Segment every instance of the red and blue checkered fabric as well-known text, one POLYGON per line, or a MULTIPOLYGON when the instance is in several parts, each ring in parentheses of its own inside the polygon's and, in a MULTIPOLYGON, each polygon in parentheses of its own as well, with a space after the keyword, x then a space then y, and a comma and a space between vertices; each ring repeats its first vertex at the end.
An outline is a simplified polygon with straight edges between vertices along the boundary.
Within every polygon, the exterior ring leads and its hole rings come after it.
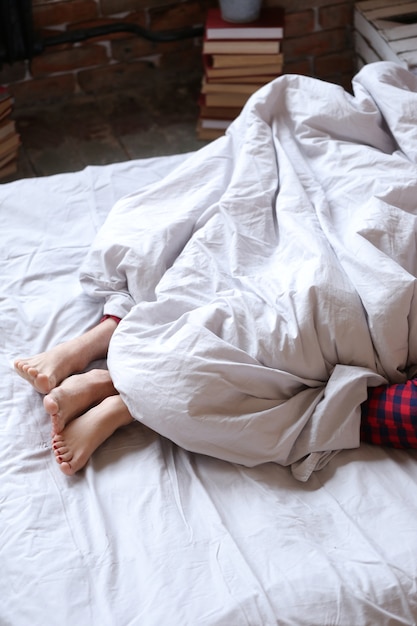
POLYGON ((403 384, 384 385, 368 389, 368 399, 362 405, 361 432, 361 440, 367 443, 398 448, 417 448, 417 379, 412 379, 403 384))

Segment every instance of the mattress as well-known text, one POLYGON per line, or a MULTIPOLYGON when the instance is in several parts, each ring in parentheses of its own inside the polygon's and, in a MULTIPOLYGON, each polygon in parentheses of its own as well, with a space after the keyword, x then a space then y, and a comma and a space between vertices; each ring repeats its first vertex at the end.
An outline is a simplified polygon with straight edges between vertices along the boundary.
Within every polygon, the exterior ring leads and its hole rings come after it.
POLYGON ((0 331, 1 360, 0 387, 1 408, 0 431, 0 624, 7 626, 82 624, 106 626, 273 626, 375 626, 412 625, 417 624, 417 453, 365 445, 341 451, 305 482, 298 481, 289 468, 268 461, 252 467, 186 450, 138 421, 119 430, 96 451, 84 469, 70 477, 62 474, 51 450, 49 418, 43 408, 41 396, 12 370, 13 358, 39 353, 88 329, 101 318, 102 304, 80 288, 79 271, 97 234, 114 204, 121 198, 162 181, 194 155, 176 155, 96 167, 73 173, 20 181, 0 185, 1 260, 0 331))

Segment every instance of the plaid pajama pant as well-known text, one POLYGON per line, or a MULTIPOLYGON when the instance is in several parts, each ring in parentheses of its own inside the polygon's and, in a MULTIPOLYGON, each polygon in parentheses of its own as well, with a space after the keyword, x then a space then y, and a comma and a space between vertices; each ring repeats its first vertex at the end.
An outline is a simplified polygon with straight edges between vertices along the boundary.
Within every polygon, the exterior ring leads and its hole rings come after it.
POLYGON ((398 448, 417 448, 417 379, 411 379, 405 383, 379 386, 368 390, 368 399, 362 405, 361 430, 361 440, 367 443, 398 448))

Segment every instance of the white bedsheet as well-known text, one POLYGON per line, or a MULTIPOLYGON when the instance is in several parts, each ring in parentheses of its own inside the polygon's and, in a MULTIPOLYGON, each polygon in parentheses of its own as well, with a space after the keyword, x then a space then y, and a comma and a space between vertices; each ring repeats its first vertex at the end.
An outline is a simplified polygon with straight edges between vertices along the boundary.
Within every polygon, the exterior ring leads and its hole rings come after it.
MULTIPOLYGON (((137 423, 119 431, 96 452, 84 470, 70 479, 60 472, 49 446, 50 425, 39 395, 11 370, 10 361, 16 356, 36 353, 85 330, 101 316, 101 304, 82 293, 77 274, 92 241, 114 202, 143 185, 157 181, 185 159, 179 156, 92 168, 76 173, 0 185, 1 258, 0 335, 0 624, 6 626, 90 625, 95 626, 284 626, 373 626, 413 625, 417 624, 417 454, 413 452, 392 451, 366 446, 338 453, 321 471, 314 472, 306 484, 296 480, 289 469, 270 462, 251 468, 186 451, 137 423)), ((363 167, 356 175, 367 176, 363 167)))

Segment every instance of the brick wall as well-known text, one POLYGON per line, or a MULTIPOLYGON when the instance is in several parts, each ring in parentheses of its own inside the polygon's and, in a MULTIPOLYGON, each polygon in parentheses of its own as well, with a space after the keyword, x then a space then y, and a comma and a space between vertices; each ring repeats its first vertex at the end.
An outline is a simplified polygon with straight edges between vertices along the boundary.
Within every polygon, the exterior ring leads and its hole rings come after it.
MULTIPOLYGON (((4 64, 0 69, 0 84, 6 84, 15 96, 16 104, 67 97, 77 93, 95 93, 110 89, 117 89, 134 84, 149 84, 157 71, 174 80, 186 80, 191 73, 201 72, 201 39, 195 38, 166 43, 151 42, 126 32, 98 37, 78 43, 47 46, 30 61, 19 61, 10 65, 4 64)), ((265 6, 283 6, 286 12, 286 27, 283 48, 285 59, 285 71, 306 74, 348 86, 354 70, 352 34, 353 0, 264 0, 265 6)), ((40 41, 67 30, 80 29, 127 21, 154 31, 180 28, 203 24, 207 8, 218 4, 215 0, 184 0, 180 3, 169 0, 33 0, 34 26, 40 41)))
POLYGON ((346 88, 350 87, 352 77, 356 70, 353 39, 353 18, 354 0, 265 0, 264 5, 269 6, 283 6, 286 12, 286 18, 285 39, 283 45, 286 72, 305 74, 342 85, 346 88))

